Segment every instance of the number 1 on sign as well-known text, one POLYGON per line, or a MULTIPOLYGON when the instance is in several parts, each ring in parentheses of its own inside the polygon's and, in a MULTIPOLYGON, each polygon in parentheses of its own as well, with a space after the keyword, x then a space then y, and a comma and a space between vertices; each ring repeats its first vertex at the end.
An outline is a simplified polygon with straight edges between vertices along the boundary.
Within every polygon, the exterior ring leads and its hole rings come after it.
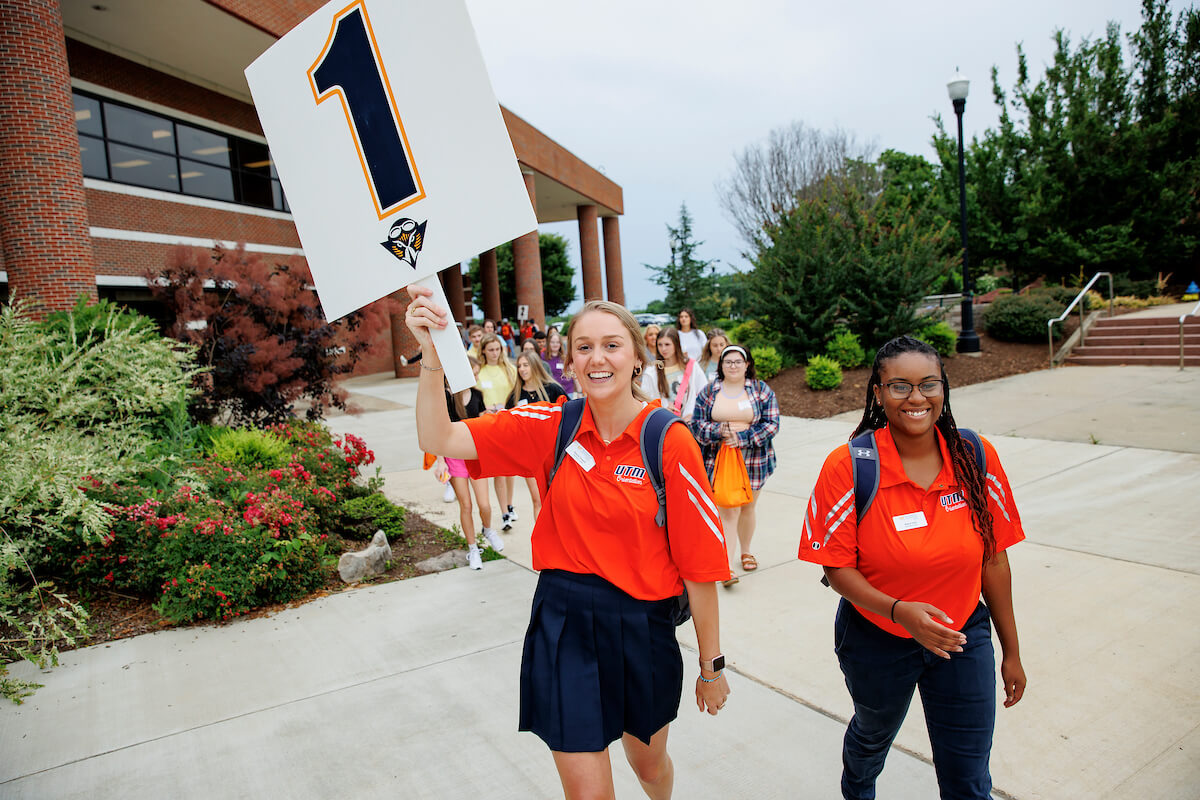
POLYGON ((357 0, 335 15, 325 47, 307 72, 317 104, 336 94, 340 99, 379 218, 383 220, 396 211, 424 198, 425 194, 413 161, 404 129, 366 12, 364 0, 357 0))

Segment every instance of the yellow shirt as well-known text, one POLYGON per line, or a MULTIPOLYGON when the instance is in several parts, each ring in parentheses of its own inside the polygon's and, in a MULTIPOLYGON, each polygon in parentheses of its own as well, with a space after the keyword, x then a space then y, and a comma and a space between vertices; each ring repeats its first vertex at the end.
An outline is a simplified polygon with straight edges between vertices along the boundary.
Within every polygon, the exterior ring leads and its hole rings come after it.
POLYGON ((503 408, 514 384, 516 375, 515 368, 510 375, 502 365, 486 365, 480 368, 477 384, 483 395, 485 405, 490 409, 497 407, 503 408))

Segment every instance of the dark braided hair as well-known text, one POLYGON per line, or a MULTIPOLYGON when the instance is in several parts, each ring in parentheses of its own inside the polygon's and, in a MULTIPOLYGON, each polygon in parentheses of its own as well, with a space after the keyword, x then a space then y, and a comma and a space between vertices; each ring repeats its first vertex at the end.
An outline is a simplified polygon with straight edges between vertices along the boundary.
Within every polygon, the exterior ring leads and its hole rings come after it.
POLYGON ((963 490, 977 530, 984 544, 984 563, 990 562, 995 557, 995 541, 992 515, 988 508, 985 476, 979 470, 977 461, 968 450, 959 433, 950 407, 950 387, 942 360, 934 348, 923 341, 909 336, 901 336, 891 340, 878 349, 867 388, 864 414, 851 439, 864 432, 878 430, 886 425, 887 421, 883 406, 876 398, 875 389, 883 386, 880 375, 883 364, 900 355, 912 352, 928 356, 937 362, 943 384, 943 410, 935 424, 945 440, 951 458, 953 470, 963 490))

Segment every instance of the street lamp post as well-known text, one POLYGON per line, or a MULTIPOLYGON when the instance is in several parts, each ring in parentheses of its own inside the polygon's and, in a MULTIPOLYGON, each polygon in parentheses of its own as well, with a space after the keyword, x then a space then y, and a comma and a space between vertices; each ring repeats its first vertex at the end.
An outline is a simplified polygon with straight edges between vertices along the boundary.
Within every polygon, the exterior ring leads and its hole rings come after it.
POLYGON ((980 351, 979 337, 974 329, 973 308, 973 294, 969 268, 968 255, 963 128, 963 115, 970 81, 956 71, 954 78, 947 85, 948 93, 953 105, 957 119, 958 139, 958 168, 960 203, 960 225, 962 245, 962 282, 961 329, 956 346, 957 352, 977 355, 980 351))

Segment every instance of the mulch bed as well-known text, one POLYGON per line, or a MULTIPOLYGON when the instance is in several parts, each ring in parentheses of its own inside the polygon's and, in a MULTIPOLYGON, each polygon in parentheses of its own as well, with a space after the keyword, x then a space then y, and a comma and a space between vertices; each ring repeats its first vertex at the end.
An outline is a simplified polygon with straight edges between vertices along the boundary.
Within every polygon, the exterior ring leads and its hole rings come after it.
MULTIPOLYGON (((843 383, 833 390, 812 390, 805 381, 805 370, 802 365, 784 371, 768 382, 776 393, 782 414, 810 418, 824 418, 848 411, 862 411, 865 403, 866 389, 871 373, 870 366, 843 371, 843 383)), ((958 355, 945 359, 945 368, 952 388, 1047 368, 1048 364, 1047 345, 1003 342, 993 339, 980 332, 982 356, 976 357, 958 355)))
MULTIPOLYGON (((450 550, 440 527, 409 510, 405 522, 405 538, 392 544, 391 566, 388 571, 367 581, 352 585, 344 584, 334 569, 322 590, 290 603, 263 606, 234 619, 263 617, 329 595, 363 586, 390 582, 424 574, 416 568, 415 564, 450 550)), ((153 599, 102 590, 83 598, 69 591, 65 594, 82 605, 89 611, 92 636, 76 645, 80 648, 174 627, 152 608, 153 599)), ((343 542, 335 555, 364 548, 368 540, 343 542)), ((179 627, 191 627, 200 625, 225 624, 202 621, 179 627)), ((72 647, 60 647, 65 651, 72 647)))

